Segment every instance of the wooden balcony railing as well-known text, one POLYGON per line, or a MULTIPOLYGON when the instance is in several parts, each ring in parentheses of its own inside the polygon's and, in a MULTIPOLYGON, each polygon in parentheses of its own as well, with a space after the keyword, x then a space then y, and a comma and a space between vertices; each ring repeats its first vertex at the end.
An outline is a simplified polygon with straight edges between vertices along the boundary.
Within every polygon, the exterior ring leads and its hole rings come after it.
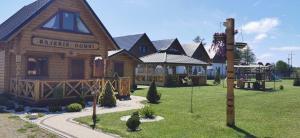
POLYGON ((129 96, 131 89, 131 79, 123 77, 116 80, 112 79, 85 80, 20 80, 12 79, 10 83, 10 94, 11 94, 19 98, 22 98, 26 100, 36 101, 35 102, 47 100, 53 100, 70 98, 83 97, 87 97, 92 96, 92 92, 97 88, 99 89, 99 92, 102 92, 106 83, 111 83, 113 91, 118 92, 119 96, 129 96))

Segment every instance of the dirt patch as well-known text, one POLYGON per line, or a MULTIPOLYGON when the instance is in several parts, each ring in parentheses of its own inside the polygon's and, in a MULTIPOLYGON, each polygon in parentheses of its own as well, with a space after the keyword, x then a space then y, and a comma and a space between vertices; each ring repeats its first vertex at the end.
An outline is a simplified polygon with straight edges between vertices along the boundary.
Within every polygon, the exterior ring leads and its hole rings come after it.
POLYGON ((39 128, 35 125, 21 120, 20 118, 9 113, 0 113, 0 138, 12 138, 16 137, 21 138, 54 138, 58 137, 54 135, 47 132, 46 131, 39 128))

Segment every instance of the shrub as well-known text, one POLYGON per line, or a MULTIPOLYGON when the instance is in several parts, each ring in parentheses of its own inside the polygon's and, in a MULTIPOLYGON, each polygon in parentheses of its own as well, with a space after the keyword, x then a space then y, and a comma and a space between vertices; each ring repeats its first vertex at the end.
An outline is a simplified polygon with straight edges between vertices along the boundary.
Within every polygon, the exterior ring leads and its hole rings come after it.
POLYGON ((294 80, 294 86, 300 86, 300 78, 298 73, 297 72, 296 77, 294 80))
POLYGON ((0 113, 5 113, 5 110, 4 112, 5 108, 4 107, 0 107, 0 113))
POLYGON ((100 106, 109 107, 115 107, 116 105, 116 98, 112 89, 111 83, 107 82, 109 83, 106 83, 104 90, 100 95, 99 102, 100 106))
POLYGON ((45 116, 45 114, 43 113, 37 113, 35 114, 29 114, 24 118, 28 118, 30 120, 34 120, 45 116))
POLYGON ((53 91, 53 98, 54 98, 60 101, 62 100, 64 95, 63 94, 63 87, 61 86, 57 86, 59 87, 55 87, 53 91))
POLYGON ((282 90, 284 90, 284 86, 282 85, 280 85, 279 89, 282 90))
POLYGON ((0 105, 8 107, 7 108, 7 110, 10 110, 15 108, 15 106, 14 102, 10 101, 6 96, 2 95, 0 95, 0 105))
POLYGON ((23 112, 24 110, 24 106, 23 105, 19 105, 16 109, 15 107, 15 112, 23 112))
POLYGON ((82 105, 78 103, 74 103, 69 105, 66 107, 67 112, 80 112, 82 109, 82 105))
POLYGON ((0 95, 0 105, 5 106, 7 106, 5 105, 9 102, 8 98, 3 95, 0 95))
POLYGON ((10 110, 15 109, 15 103, 11 101, 8 101, 5 105, 7 108, 7 110, 10 110))
POLYGON ((253 87, 255 90, 259 90, 260 88, 260 83, 256 81, 253 85, 253 87))
POLYGON ((32 109, 28 112, 33 113, 41 113, 48 112, 46 110, 42 109, 32 109))
POLYGON ((154 110, 149 106, 151 105, 147 105, 140 110, 140 114, 145 118, 147 118, 151 119, 155 118, 155 117, 154 113, 155 114, 154 110))
POLYGON ((52 105, 48 106, 49 113, 50 112, 61 112, 62 111, 62 107, 59 105, 52 105))
POLYGON ((79 102, 78 103, 82 105, 82 108, 85 108, 86 106, 84 97, 80 97, 79 100, 79 102))
POLYGON ((138 112, 134 112, 131 117, 127 120, 126 125, 128 128, 129 129, 132 131, 136 131, 139 127, 140 123, 141 125, 139 114, 138 112))
POLYGON ((215 74, 214 84, 219 85, 221 83, 221 79, 220 68, 217 68, 216 75, 215 74))
POLYGON ((156 86, 155 81, 153 81, 150 86, 147 94, 147 97, 146 97, 149 102, 152 103, 158 103, 159 99, 160 101, 161 95, 161 94, 157 92, 157 90, 156 86))

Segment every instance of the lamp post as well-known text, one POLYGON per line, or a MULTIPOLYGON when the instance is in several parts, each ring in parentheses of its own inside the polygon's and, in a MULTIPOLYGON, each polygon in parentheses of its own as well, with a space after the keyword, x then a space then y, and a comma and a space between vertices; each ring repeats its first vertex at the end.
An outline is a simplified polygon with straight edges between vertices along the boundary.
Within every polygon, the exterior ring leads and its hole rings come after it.
POLYGON ((93 99, 93 112, 92 116, 93 124, 93 129, 95 129, 97 121, 96 109, 97 103, 97 98, 100 88, 99 80, 97 78, 96 82, 96 86, 95 86, 92 91, 93 99))

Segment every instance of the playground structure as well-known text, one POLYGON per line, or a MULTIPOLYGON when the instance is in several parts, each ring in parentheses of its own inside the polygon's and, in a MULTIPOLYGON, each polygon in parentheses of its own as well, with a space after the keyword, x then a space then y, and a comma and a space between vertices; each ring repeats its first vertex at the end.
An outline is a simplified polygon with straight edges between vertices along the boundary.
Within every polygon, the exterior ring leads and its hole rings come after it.
POLYGON ((272 88, 266 88, 265 82, 269 82, 274 80, 274 67, 271 65, 263 65, 257 64, 259 65, 236 65, 234 66, 235 70, 235 78, 237 83, 236 84, 236 88, 254 90, 262 90, 260 91, 272 90, 272 88))

